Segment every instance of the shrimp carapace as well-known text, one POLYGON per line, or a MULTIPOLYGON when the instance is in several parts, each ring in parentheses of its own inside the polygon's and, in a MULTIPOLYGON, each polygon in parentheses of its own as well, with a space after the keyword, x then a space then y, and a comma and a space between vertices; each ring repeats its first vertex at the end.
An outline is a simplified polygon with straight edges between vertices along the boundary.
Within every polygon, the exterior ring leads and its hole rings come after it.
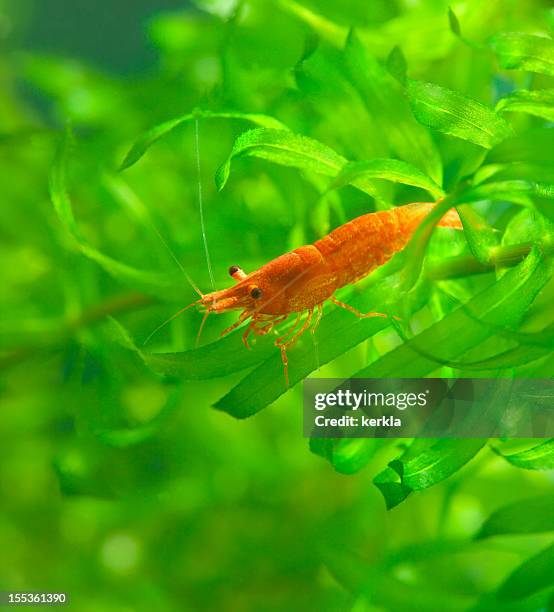
MULTIPOLYGON (((333 297, 336 290, 358 281, 386 262, 396 253, 403 249, 418 226, 436 203, 413 203, 388 210, 365 214, 342 225, 311 245, 303 246, 277 257, 248 275, 237 265, 229 267, 229 275, 238 282, 229 288, 203 295, 196 303, 201 305, 207 314, 238 310, 242 311, 237 321, 222 333, 227 334, 249 319, 242 341, 248 347, 248 334, 264 335, 270 332, 292 314, 296 312, 296 320, 283 336, 276 338, 275 345, 281 350, 285 379, 288 387, 288 364, 286 351, 312 324, 312 334, 316 331, 322 312, 322 305, 328 299, 359 317, 386 316, 381 313, 362 313, 333 297), (301 326, 301 319, 305 312, 307 317, 301 326)), ((454 209, 445 214, 438 226, 463 230, 459 216, 454 209)))

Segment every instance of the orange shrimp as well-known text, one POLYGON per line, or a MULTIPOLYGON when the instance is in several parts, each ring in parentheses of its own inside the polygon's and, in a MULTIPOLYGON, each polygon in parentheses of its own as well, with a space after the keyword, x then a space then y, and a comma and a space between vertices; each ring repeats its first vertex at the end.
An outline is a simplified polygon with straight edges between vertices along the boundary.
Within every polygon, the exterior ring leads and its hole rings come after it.
MULTIPOLYGON (((287 351, 313 323, 312 334, 317 329, 322 315, 323 303, 328 300, 362 318, 388 315, 375 312, 363 313, 335 298, 333 294, 340 288, 358 281, 386 262, 406 245, 416 228, 435 205, 434 203, 414 203, 387 210, 362 215, 337 228, 313 244, 299 247, 274 259, 257 270, 247 274, 237 265, 229 269, 230 276, 238 282, 232 287, 204 295, 195 303, 203 307, 206 316, 211 313, 218 314, 232 310, 243 310, 237 321, 222 332, 223 336, 250 319, 243 336, 243 342, 248 349, 249 334, 264 335, 270 332, 292 314, 296 313, 296 321, 286 333, 275 340, 275 345, 280 349, 286 383, 289 387, 287 351), (300 325, 304 312, 308 312, 304 323, 300 325)), ((451 210, 439 221, 439 226, 463 229, 457 213, 451 210)))

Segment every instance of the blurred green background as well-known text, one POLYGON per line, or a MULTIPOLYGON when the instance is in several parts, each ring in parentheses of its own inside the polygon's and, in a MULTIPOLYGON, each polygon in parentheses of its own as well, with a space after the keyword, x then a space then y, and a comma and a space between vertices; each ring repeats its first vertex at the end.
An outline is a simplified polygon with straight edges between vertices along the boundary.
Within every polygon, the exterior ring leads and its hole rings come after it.
MULTIPOLYGON (((554 585, 554 556, 549 552, 519 580, 536 586, 503 599, 497 590, 533 556, 552 549, 554 524, 552 449, 547 442, 541 461, 519 468, 486 445, 466 466, 463 462, 389 511, 372 479, 410 445, 410 441, 362 441, 324 449, 302 438, 301 385, 297 385, 250 419, 239 420, 212 406, 244 377, 242 370, 274 354, 262 343, 252 362, 236 336, 227 344, 214 344, 234 315, 209 318, 198 351, 193 348, 201 317, 192 309, 159 332, 145 348, 141 346, 153 328, 196 297, 157 232, 203 291, 210 291, 198 206, 194 122, 186 122, 154 145, 138 163, 121 174, 117 169, 134 141, 150 127, 198 108, 275 116, 293 130, 320 140, 349 159, 403 156, 388 139, 387 124, 343 73, 340 54, 350 27, 354 27, 368 53, 384 66, 393 47, 400 46, 411 78, 437 83, 491 107, 513 90, 552 88, 552 75, 502 69, 483 41, 502 30, 550 35, 554 17, 547 0, 462 1, 451 3, 469 45, 451 31, 446 0, 309 1, 235 0, 109 2, 0 0, 0 192, 2 196, 2 359, 0 435, 0 590, 68 591, 72 609, 81 611, 212 610, 547 610, 554 585), (68 122, 72 131, 67 157, 67 188, 73 213, 57 216, 48 191, 54 160, 68 122), (136 349, 178 353, 174 366, 157 369, 136 349), (495 510, 519 503, 490 528, 491 537, 475 537, 495 510), (153 276, 135 275, 119 263, 153 276)), ((420 188, 380 183, 382 202, 350 186, 327 194, 321 176, 257 159, 236 160, 228 186, 218 193, 213 178, 240 133, 251 126, 239 119, 199 119, 200 158, 206 232, 217 288, 228 286, 227 267, 239 263, 247 272, 287 250, 316 239, 340 223, 376 208, 429 198, 420 188)), ((545 283, 535 302, 522 306, 514 330, 535 336, 533 347, 491 330, 480 344, 454 357, 473 360, 519 346, 518 361, 484 371, 464 370, 444 360, 429 375, 552 376, 552 282, 545 283)), ((479 210, 504 244, 541 241, 553 219, 551 209, 523 205, 511 192, 504 198, 480 199, 479 210)), ((426 286, 425 303, 416 310, 412 332, 419 333, 495 283, 506 270, 426 286)), ((383 325, 354 347, 343 347, 315 375, 347 377, 375 362, 402 342, 395 331, 383 325)), ((433 130, 429 139, 442 161, 445 191, 483 164, 484 148, 433 130)), ((463 236, 439 230, 428 251, 435 260, 471 254, 463 236)), ((536 129, 551 137, 552 126, 544 115, 510 114, 511 127, 528 143, 537 142, 536 129)), ((554 183, 554 168, 545 145, 539 165, 524 168, 536 179, 554 183)), ((498 452, 524 451, 539 441, 495 443, 498 452)), ((313 351, 309 337, 289 359, 300 366, 313 351)), ((393 371, 398 377, 412 375, 408 364, 393 371)))

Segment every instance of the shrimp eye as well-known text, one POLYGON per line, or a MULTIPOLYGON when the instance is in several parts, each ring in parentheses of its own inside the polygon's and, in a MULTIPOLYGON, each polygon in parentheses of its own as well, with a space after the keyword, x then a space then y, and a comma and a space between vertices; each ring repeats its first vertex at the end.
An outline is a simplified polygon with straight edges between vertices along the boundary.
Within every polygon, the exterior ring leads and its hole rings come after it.
POLYGON ((235 274, 240 270, 240 267, 235 265, 230 267, 228 272, 231 277, 235 274))
POLYGON ((251 291, 250 293, 251 297, 255 299, 259 299, 262 295, 262 292, 260 288, 256 287, 254 287, 251 291))

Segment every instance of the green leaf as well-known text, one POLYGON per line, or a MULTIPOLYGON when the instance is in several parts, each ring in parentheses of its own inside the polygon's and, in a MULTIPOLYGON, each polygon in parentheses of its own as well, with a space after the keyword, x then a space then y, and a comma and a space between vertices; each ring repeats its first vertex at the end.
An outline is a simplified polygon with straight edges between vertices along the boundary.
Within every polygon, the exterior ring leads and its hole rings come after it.
POLYGON ((140 360, 155 373, 166 377, 187 380, 203 380, 221 377, 253 366, 266 359, 275 349, 273 342, 270 337, 258 337, 251 341, 251 350, 246 350, 242 341, 242 331, 238 330, 227 335, 213 342, 191 350, 167 353, 147 352, 137 347, 127 330, 118 322, 111 318, 110 323, 111 340, 136 353, 140 360))
POLYGON ((378 446, 377 439, 365 438, 310 438, 310 449, 313 453, 323 457, 328 460, 337 472, 345 474, 352 474, 357 472, 363 468, 374 456, 378 446))
POLYGON ((406 499, 413 491, 410 487, 402 483, 398 472, 390 467, 387 467, 374 477, 373 482, 380 491, 384 498, 387 510, 394 508, 406 499))
POLYGON ((453 34, 461 38, 462 37, 460 25, 457 17, 450 6, 448 9, 448 15, 450 28, 453 34))
POLYGON ((522 599, 549 587, 554 586, 554 545, 551 545, 534 556, 522 563, 506 580, 501 586, 498 591, 498 597, 502 600, 522 599))
MULTIPOLYGON (((456 202, 457 195, 457 191, 450 194, 436 204, 419 225, 413 234, 405 248, 395 256, 390 264, 395 265, 396 262, 403 264, 403 268, 400 274, 401 281, 399 289, 403 291, 409 291, 415 284, 420 276, 424 261, 426 250, 434 230, 437 224, 440 220, 453 206, 456 202)), ((379 269, 375 274, 379 274, 379 269)))
POLYGON ((378 122, 394 155, 412 164, 428 175, 438 184, 442 184, 442 163, 436 147, 428 131, 416 121, 405 98, 403 87, 364 47, 355 34, 351 32, 344 51, 345 68, 350 79, 361 95, 369 112, 378 122))
POLYGON ((388 468, 375 477, 374 484, 379 488, 383 495, 388 509, 393 508, 406 498, 411 492, 426 489, 449 477, 462 467, 477 454, 484 445, 487 440, 477 439, 445 439, 430 442, 427 448, 413 457, 405 458, 401 457, 390 462, 388 468))
POLYGON ((554 531, 554 494, 551 494, 520 500, 498 509, 491 514, 482 527, 476 537, 480 539, 497 535, 525 534, 554 531))
POLYGON ((450 365, 464 370, 493 371, 504 370, 527 364, 533 361, 544 357, 550 353, 550 348, 543 348, 536 346, 521 345, 512 349, 506 350, 491 357, 473 362, 460 362, 454 365, 452 361, 445 361, 443 365, 450 365))
POLYGON ((466 238, 471 251, 478 261, 485 264, 490 262, 495 253, 495 248, 499 242, 498 236, 486 222, 472 207, 465 205, 459 205, 457 209, 463 224, 466 238))
POLYGON ((476 101, 463 95, 435 84, 409 80, 407 88, 408 96, 415 116, 421 123, 440 132, 451 135, 489 149, 511 135, 512 131, 508 123, 491 109, 476 101))
MULTIPOLYGON (((549 245, 554 242, 554 226, 551 225, 532 208, 523 208, 512 216, 509 222, 506 226, 502 238, 502 245, 510 245, 528 243, 543 243, 548 252, 549 245)), ((535 185, 531 186, 532 194, 536 192, 535 185)))
POLYGON ((502 68, 524 70, 545 74, 554 75, 554 41, 550 38, 518 32, 507 32, 498 34, 491 39, 490 44, 497 57, 502 68))
POLYGON ((172 353, 143 353, 144 362, 155 372, 164 376, 182 378, 188 380, 202 380, 220 377, 251 367, 268 358, 276 350, 270 337, 257 338, 251 349, 247 350, 242 342, 241 337, 243 332, 239 331, 228 335, 216 341, 192 350, 172 353))
POLYGON ((500 100, 497 104, 495 110, 497 112, 521 112, 533 115, 550 121, 554 121, 554 89, 546 89, 544 90, 519 90, 500 100))
POLYGON ((168 297, 183 299, 183 292, 180 288, 182 283, 178 282, 174 275, 142 270, 133 267, 112 258, 90 245, 81 234, 76 222, 67 189, 66 181, 67 161, 70 139, 70 135, 68 131, 59 145, 51 171, 49 185, 50 197, 59 220, 84 255, 95 262, 116 279, 132 287, 138 288, 147 293, 157 296, 163 295, 168 297))
POLYGON ((502 164, 519 162, 543 164, 548 164, 549 166, 554 163, 554 128, 542 128, 530 130, 519 134, 512 136, 494 147, 487 155, 485 162, 488 164, 502 164))
MULTIPOLYGON (((521 343, 518 346, 505 350, 486 358, 468 361, 464 360, 460 361, 441 359, 413 344, 411 348, 419 354, 433 361, 438 364, 466 371, 495 371, 508 369, 527 364, 550 354, 553 338, 554 324, 546 327, 539 332, 532 334, 519 333, 511 330, 507 331, 502 330, 502 337, 521 343)), ((403 341, 407 339, 398 327, 397 330, 403 341)))
MULTIPOLYGON (((221 165, 216 174, 216 187, 221 191, 229 178, 232 160, 238 157, 246 157, 250 156, 268 160, 281 165, 293 167, 327 176, 336 176, 347 163, 345 158, 326 145, 314 139, 293 133, 287 130, 278 130, 259 128, 241 134, 237 139, 227 160, 221 165)), ((381 199, 374 183, 375 182, 361 175, 353 178, 351 182, 356 187, 372 196, 381 199)))
POLYGON ((463 202, 475 202, 492 200, 495 201, 509 201, 524 205, 530 205, 529 197, 536 192, 536 185, 530 181, 516 180, 504 181, 485 183, 469 189, 463 192, 463 202))
POLYGON ((533 162, 530 163, 524 162, 513 162, 497 164, 488 164, 482 167, 474 176, 474 184, 479 185, 486 181, 493 182, 500 182, 508 180, 524 180, 531 183, 536 181, 539 183, 554 184, 554 167, 547 163, 533 162))
POLYGON ((151 146, 161 138, 165 136, 181 125, 197 118, 212 118, 237 119, 251 122, 265 127, 277 129, 287 129, 281 122, 274 118, 263 114, 232 112, 214 112, 206 110, 197 110, 195 111, 178 117, 157 125, 150 129, 139 137, 128 152, 119 169, 121 171, 125 170, 136 163, 147 151, 151 146))
POLYGON ((389 72, 401 85, 405 85, 407 76, 407 65, 406 60, 399 46, 394 46, 386 60, 386 67, 389 72))
POLYGON ((240 135, 235 142, 228 158, 216 173, 216 183, 218 190, 223 189, 228 179, 233 158, 251 156, 261 158, 283 165, 310 171, 329 176, 335 176, 347 160, 332 149, 316 140, 284 130, 258 128, 246 132, 240 135))
POLYGON ((331 185, 331 188, 338 188, 348 184, 355 184, 361 179, 382 179, 414 186, 426 190, 435 198, 439 198, 445 195, 442 189, 431 179, 415 167, 408 163, 399 160, 391 159, 375 159, 371 160, 346 163, 331 185))
POLYGON ((465 304, 452 311, 439 321, 353 375, 357 378, 380 378, 393 377, 401 370, 404 376, 421 377, 428 375, 437 368, 437 363, 422 354, 428 352, 430 347, 438 359, 447 360, 454 359, 485 340, 490 334, 490 327, 505 327, 517 324, 533 301, 537 294, 550 278, 552 274, 552 264, 541 260, 539 253, 536 249, 518 266, 510 270, 500 279, 475 296, 465 304))
POLYGON ((554 437, 529 449, 508 455, 501 453, 496 447, 494 450, 514 466, 525 469, 534 470, 547 470, 554 469, 554 437))
POLYGON ((467 38, 462 34, 461 27, 458 18, 450 6, 448 9, 448 16, 450 31, 461 41, 470 48, 480 51, 484 48, 483 44, 467 38))
MULTIPOLYGON (((318 133, 332 134, 334 141, 342 150, 349 151, 351 156, 356 159, 368 159, 389 157, 390 148, 383 127, 378 118, 370 113, 358 90, 349 79, 345 64, 343 52, 320 45, 316 50, 301 61, 295 68, 295 76, 300 95, 304 96, 310 105, 313 120, 319 125, 318 133)), ((380 201, 391 202, 394 185, 384 183, 377 185, 380 201)))

